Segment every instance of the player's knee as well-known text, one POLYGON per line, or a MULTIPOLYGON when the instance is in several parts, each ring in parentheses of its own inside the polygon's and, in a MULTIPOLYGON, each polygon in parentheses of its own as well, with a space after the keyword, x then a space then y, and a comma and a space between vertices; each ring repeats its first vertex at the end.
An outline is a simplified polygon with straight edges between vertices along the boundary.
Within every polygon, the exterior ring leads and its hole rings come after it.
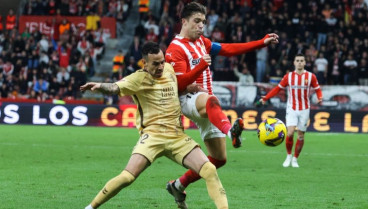
POLYGON ((210 162, 206 162, 202 167, 199 173, 200 176, 204 179, 209 179, 214 177, 218 175, 217 174, 216 167, 210 162))
POLYGON ((217 97, 212 95, 208 97, 206 105, 208 105, 209 108, 217 106, 220 106, 220 103, 217 97))
POLYGON ((216 159, 210 156, 208 156, 209 159, 212 164, 214 164, 217 169, 225 165, 227 161, 226 157, 222 157, 220 161, 220 159, 216 159))
POLYGON ((294 132, 289 132, 288 130, 287 136, 290 138, 292 138, 294 136, 294 132))
POLYGON ((121 174, 117 176, 117 178, 119 185, 124 186, 124 187, 128 186, 132 183, 134 182, 135 178, 131 173, 125 170, 121 173, 121 174))

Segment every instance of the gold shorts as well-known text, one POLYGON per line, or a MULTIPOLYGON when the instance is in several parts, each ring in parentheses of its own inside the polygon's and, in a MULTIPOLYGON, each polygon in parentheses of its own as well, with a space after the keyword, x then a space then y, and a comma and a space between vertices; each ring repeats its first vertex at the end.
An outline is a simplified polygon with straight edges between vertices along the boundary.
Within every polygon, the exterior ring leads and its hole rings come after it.
POLYGON ((153 164, 154 160, 162 156, 165 156, 183 166, 183 160, 195 147, 199 147, 199 144, 194 141, 191 137, 185 134, 182 134, 178 136, 172 137, 165 136, 160 134, 143 133, 134 148, 132 154, 140 154, 144 156, 153 164))

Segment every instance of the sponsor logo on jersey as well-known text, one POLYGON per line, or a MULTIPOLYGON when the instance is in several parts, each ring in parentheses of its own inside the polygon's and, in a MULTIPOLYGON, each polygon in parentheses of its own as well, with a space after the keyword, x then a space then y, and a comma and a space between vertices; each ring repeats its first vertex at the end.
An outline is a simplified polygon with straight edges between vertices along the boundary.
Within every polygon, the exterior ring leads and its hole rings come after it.
POLYGON ((192 61, 192 65, 196 65, 199 64, 201 58, 196 58, 198 59, 193 59, 192 61))

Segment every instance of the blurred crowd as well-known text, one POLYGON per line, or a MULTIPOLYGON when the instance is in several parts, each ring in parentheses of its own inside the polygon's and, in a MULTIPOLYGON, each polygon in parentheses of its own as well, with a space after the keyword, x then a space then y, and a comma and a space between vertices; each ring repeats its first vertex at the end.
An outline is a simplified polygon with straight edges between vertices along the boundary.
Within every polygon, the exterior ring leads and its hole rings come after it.
POLYGON ((39 28, 27 28, 22 32, 18 32, 17 21, 17 17, 12 9, 4 18, 0 15, 0 87, 1 98, 21 98, 34 99, 41 101, 56 99, 77 99, 81 97, 79 90, 79 86, 87 81, 87 79, 94 75, 96 66, 104 53, 106 41, 109 37, 100 26, 100 16, 106 16, 113 17, 120 21, 124 21, 130 8, 131 1, 112 0, 108 1, 96 0, 83 1, 79 0, 29 0, 26 4, 22 15, 47 15, 54 18, 47 18, 46 24, 53 29, 49 35, 42 34, 39 28), (86 16, 86 30, 83 30, 79 27, 72 27, 72 23, 68 21, 68 16, 86 16))
MULTIPOLYGON (((274 32, 280 35, 280 43, 254 52, 232 57, 214 56, 211 67, 215 81, 237 81, 245 85, 250 85, 254 82, 266 82, 277 83, 285 73, 293 69, 293 58, 298 53, 305 53, 307 64, 306 69, 315 73, 321 85, 368 85, 368 0, 301 0, 297 1, 285 0, 198 0, 207 7, 208 12, 204 35, 213 41, 226 43, 245 42, 261 39, 268 33, 274 32)), ((23 15, 45 15, 54 17, 46 19, 46 24, 54 30, 50 35, 41 34, 39 29, 27 28, 21 34, 17 28, 18 21, 13 9, 6 15, 0 15, 0 77, 0 92, 2 98, 27 98, 36 99, 40 101, 50 99, 80 98, 78 87, 94 75, 96 66, 104 53, 104 46, 108 37, 101 28, 99 22, 101 16, 115 17, 117 21, 117 34, 122 31, 121 24, 127 17, 132 6, 132 0, 28 0, 23 10, 23 15), (66 16, 86 16, 86 30, 82 31, 77 27, 72 27, 66 16)), ((189 0, 163 0, 158 17, 149 11, 141 11, 140 22, 136 28, 134 40, 125 60, 120 53, 114 59, 111 80, 118 80, 142 67, 140 47, 146 41, 157 41, 164 52, 174 36, 180 32, 181 23, 179 13, 189 0)))
MULTIPOLYGON (((236 81, 241 80, 243 84, 252 84, 252 82, 269 82, 277 83, 286 72, 293 70, 293 58, 298 53, 303 53, 306 57, 306 69, 313 72, 317 75, 319 83, 323 85, 368 85, 368 0, 301 0, 297 1, 277 0, 227 0, 223 1, 215 0, 197 1, 207 6, 207 23, 205 27, 204 35, 213 41, 226 43, 247 42, 263 38, 268 33, 274 32, 280 35, 280 44, 235 57, 229 57, 217 56, 213 58, 211 67, 215 81, 236 81)), ((150 13, 142 16, 140 25, 136 29, 136 39, 131 50, 132 57, 139 56, 138 50, 141 43, 145 41, 158 41, 164 52, 174 36, 180 32, 180 11, 189 0, 164 0, 162 4, 160 18, 150 13)))

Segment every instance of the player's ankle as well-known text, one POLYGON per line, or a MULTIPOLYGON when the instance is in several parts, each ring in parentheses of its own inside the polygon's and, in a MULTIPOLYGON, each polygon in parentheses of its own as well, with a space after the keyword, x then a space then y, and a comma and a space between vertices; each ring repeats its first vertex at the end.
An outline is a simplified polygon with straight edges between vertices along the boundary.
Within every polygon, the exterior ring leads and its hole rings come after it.
POLYGON ((174 183, 174 187, 178 190, 182 192, 184 192, 185 188, 181 183, 179 179, 176 179, 174 183))

